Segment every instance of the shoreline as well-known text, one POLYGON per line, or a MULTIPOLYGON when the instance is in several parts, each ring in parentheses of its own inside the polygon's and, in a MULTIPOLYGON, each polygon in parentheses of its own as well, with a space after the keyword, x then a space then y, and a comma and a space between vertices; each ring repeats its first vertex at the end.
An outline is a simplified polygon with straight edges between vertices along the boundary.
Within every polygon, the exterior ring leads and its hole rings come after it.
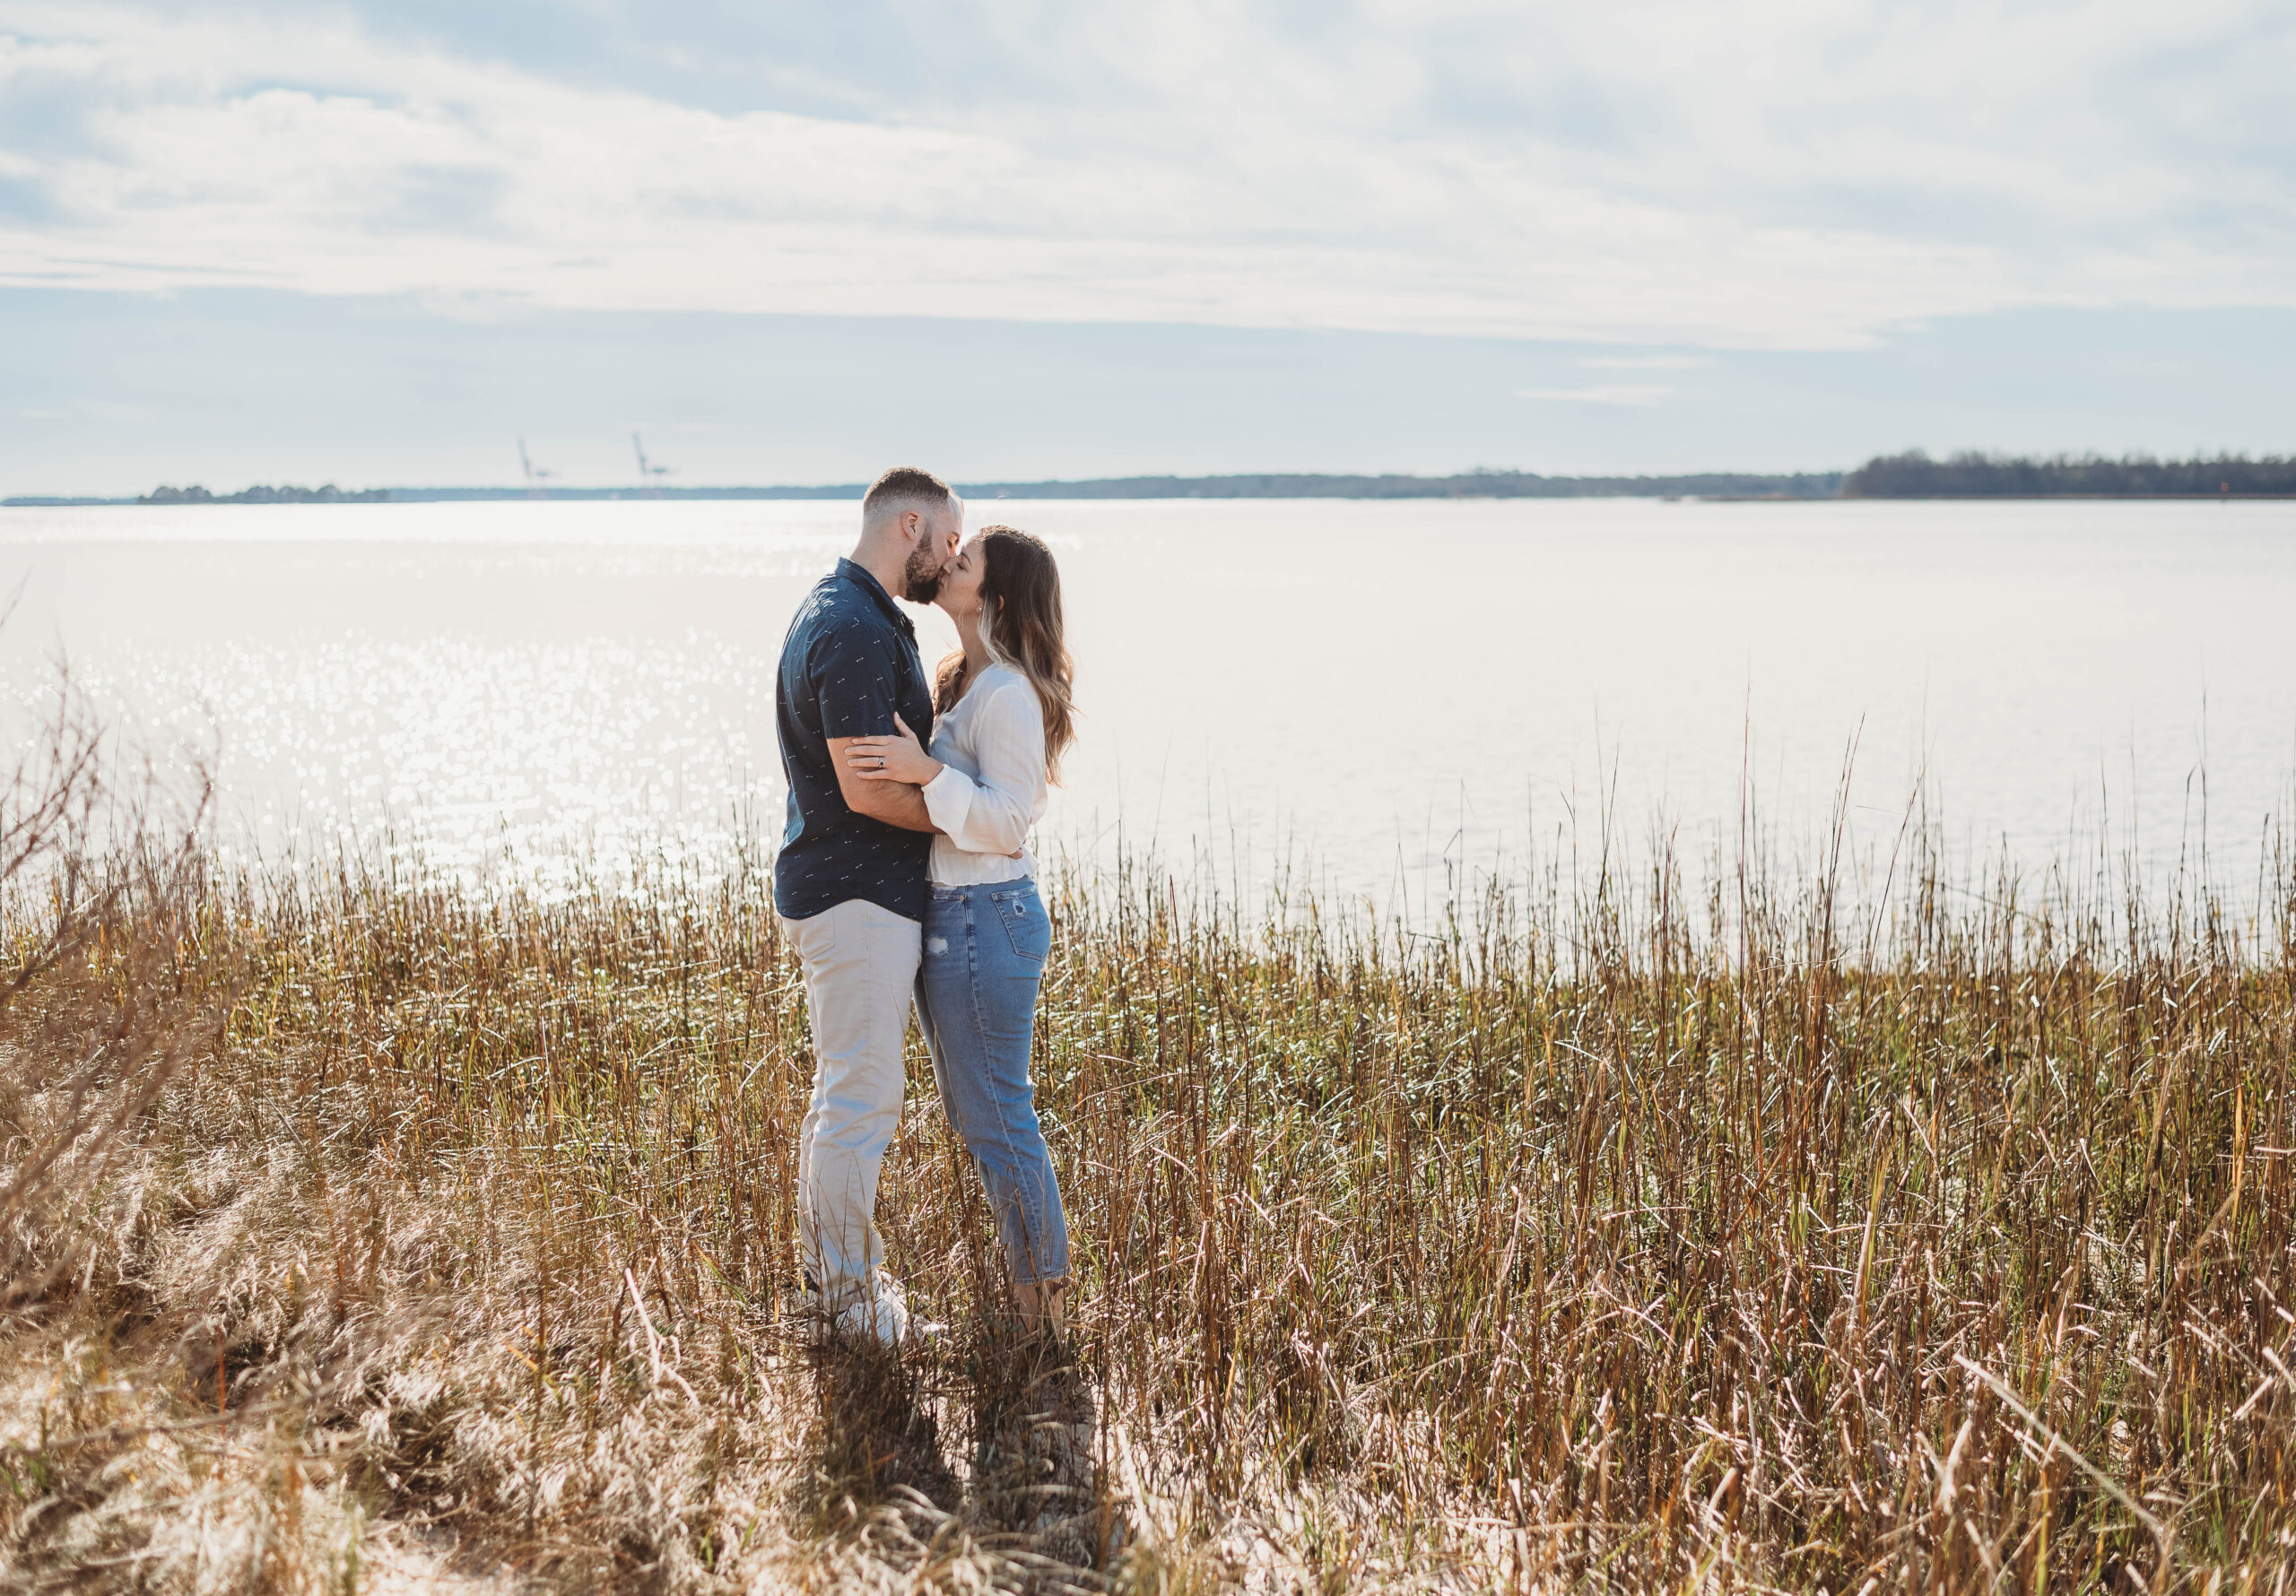
MULTIPOLYGON (((2203 493, 2075 493, 1892 495, 1728 494, 1652 492, 1506 493, 1368 493, 1221 494, 1208 493, 969 493, 972 502, 1025 498, 1053 501, 1163 502, 1176 499, 1270 501, 1320 499, 1426 503, 1448 500, 1495 502, 1599 499, 1710 504, 1984 503, 2057 502, 2296 502, 2296 492, 2203 493)), ((592 502, 858 501, 860 487, 847 489, 727 488, 667 490, 565 489, 537 495, 520 490, 373 490, 357 498, 246 499, 230 496, 202 500, 155 502, 150 499, 26 495, 0 499, 0 509, 125 507, 248 507, 259 505, 395 505, 435 503, 592 502)))

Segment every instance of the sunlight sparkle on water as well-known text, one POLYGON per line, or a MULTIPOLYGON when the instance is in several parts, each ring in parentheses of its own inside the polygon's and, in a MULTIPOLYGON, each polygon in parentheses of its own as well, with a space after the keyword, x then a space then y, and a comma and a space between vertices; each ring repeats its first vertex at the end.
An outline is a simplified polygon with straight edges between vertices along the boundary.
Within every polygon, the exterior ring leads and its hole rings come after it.
MULTIPOLYGON (((1061 556, 1080 676, 1083 739, 1043 833, 1051 848, 1105 860, 1118 840, 1222 864, 1221 878, 1255 890, 1291 862, 1328 890, 1423 905, 1464 874, 1599 846, 1607 811, 1615 856, 1638 857, 1661 828, 1692 859, 1734 838, 1744 784, 1790 844, 1815 839, 1854 740, 1851 822, 1866 845, 1893 835, 1915 781, 1925 778, 1965 846, 2046 862, 2106 828, 2165 861, 2196 837, 2203 794, 2217 852, 2247 860, 2296 762, 2296 507, 2274 504, 1702 504, 1562 501, 1009 501, 970 509, 1045 533, 1061 556)), ((773 661, 791 608, 850 541, 855 507, 837 502, 628 502, 0 511, 0 573, 26 594, 0 647, 17 698, 37 698, 57 649, 132 742, 213 754, 230 839, 269 854, 383 839, 468 872, 495 859, 596 863, 778 832, 780 793, 772 724, 773 661)), ((938 612, 917 612, 928 660, 953 639, 938 612)))

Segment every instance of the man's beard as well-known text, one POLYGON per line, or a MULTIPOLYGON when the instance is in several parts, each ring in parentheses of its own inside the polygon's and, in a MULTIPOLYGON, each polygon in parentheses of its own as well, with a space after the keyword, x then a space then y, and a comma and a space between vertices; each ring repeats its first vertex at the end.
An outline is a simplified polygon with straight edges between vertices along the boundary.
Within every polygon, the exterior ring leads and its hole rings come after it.
POLYGON ((937 595, 941 579, 939 568, 932 564, 930 547, 921 542, 909 557, 903 571, 904 596, 909 602, 921 604, 932 603, 937 595))

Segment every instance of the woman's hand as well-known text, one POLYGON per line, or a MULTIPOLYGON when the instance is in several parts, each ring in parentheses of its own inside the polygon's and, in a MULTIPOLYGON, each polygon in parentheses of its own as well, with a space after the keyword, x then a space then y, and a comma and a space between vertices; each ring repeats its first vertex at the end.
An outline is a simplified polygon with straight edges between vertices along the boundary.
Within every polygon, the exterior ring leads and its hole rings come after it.
POLYGON ((914 733, 897 715, 894 718, 899 735, 863 737, 853 740, 844 750, 848 769, 857 779, 892 781, 923 787, 939 775, 944 768, 926 752, 914 733))

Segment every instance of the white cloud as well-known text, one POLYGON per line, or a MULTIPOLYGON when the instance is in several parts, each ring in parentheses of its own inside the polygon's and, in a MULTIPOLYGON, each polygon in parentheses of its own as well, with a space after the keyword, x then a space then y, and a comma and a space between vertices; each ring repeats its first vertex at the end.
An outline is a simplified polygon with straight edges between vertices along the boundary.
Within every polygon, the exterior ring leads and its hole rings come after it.
POLYGON ((197 16, 0 0, 0 174, 39 204, 0 208, 0 282, 141 291, 220 282, 322 292, 500 296, 555 307, 1200 322, 1776 347, 1843 347, 1903 319, 2035 303, 2296 303, 2296 164, 2289 160, 2296 28, 2256 0, 2201 0, 2173 11, 2126 0, 2021 8, 1951 0, 1914 9, 1814 0, 1733 7, 1663 0, 1599 8, 1467 3, 1337 4, 1307 25, 1285 10, 1175 0, 1055 6, 1021 0, 895 9, 919 43, 975 64, 918 91, 883 91, 865 65, 781 70, 820 104, 891 107, 875 118, 720 108, 410 40, 340 13, 197 16))

